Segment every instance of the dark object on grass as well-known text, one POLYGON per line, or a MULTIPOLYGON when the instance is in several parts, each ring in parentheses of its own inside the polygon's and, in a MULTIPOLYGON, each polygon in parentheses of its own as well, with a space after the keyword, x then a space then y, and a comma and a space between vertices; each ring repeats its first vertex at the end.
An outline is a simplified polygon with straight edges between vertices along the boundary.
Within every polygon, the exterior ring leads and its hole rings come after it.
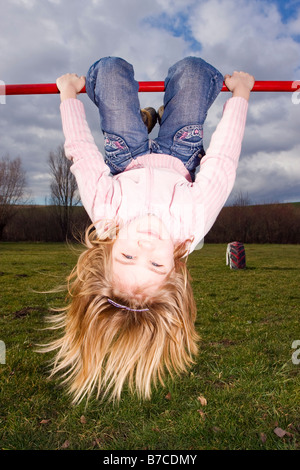
POLYGON ((245 269, 246 267, 246 261, 245 250, 244 245, 240 242, 235 242, 237 241, 233 242, 232 242, 227 245, 226 258, 226 264, 230 266, 231 269, 235 269, 236 270, 241 269, 245 269))

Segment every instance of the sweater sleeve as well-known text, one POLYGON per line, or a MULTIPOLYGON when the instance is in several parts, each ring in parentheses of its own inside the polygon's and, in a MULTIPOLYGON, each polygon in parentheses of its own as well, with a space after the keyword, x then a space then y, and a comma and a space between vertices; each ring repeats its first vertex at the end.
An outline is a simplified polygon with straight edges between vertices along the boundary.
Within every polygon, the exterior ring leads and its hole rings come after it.
POLYGON ((194 187, 197 203, 201 204, 204 220, 202 220, 202 234, 205 235, 211 228, 232 190, 236 176, 236 172, 241 151, 242 142, 245 128, 248 105, 248 101, 240 97, 231 97, 225 104, 222 118, 212 136, 210 144, 205 156, 201 161, 200 170, 196 177, 194 187))
POLYGON ((87 122, 83 103, 77 99, 67 99, 62 102, 60 106, 63 130, 65 138, 65 145, 64 145, 66 157, 72 161, 71 170, 76 179, 82 202, 88 214, 93 222, 101 217, 105 216, 105 202, 107 197, 107 193, 112 189, 112 177, 109 175, 110 171, 95 143, 87 122))

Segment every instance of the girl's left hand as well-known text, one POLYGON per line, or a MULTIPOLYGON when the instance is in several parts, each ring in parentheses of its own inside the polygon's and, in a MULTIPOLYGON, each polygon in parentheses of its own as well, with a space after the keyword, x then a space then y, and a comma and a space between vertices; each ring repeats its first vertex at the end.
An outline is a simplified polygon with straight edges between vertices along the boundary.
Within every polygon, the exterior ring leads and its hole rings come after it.
POLYGON ((253 76, 247 73, 241 71, 241 72, 234 71, 232 75, 227 74, 224 78, 225 80, 225 84, 229 90, 233 92, 233 96, 238 96, 243 97, 248 100, 250 95, 250 92, 254 86, 255 80, 253 76))

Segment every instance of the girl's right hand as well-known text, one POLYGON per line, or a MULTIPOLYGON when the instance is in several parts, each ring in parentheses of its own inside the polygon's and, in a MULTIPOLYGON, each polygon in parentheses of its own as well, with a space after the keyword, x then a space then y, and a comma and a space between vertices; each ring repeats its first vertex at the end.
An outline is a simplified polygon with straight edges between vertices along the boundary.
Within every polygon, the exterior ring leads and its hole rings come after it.
POLYGON ((56 80, 57 86, 60 92, 61 98, 62 101, 69 98, 76 98, 77 94, 82 90, 85 85, 85 76, 78 77, 78 75, 73 73, 68 73, 63 75, 56 80))

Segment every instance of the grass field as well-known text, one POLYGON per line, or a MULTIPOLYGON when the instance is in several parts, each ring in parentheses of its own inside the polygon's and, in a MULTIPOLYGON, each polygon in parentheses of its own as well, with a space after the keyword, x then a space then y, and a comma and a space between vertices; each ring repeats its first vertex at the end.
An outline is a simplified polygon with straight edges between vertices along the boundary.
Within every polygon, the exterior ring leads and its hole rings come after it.
POLYGON ((299 388, 300 356, 292 346, 293 341, 300 340, 299 313, 299 270, 300 246, 280 245, 246 245, 247 270, 233 272, 225 263, 226 245, 205 245, 203 249, 192 253, 188 261, 198 308, 197 327, 202 338, 197 361, 188 373, 154 390, 151 401, 141 402, 125 390, 119 405, 91 400, 74 408, 58 381, 47 381, 47 362, 52 356, 35 353, 35 344, 49 340, 49 332, 44 331, 44 318, 50 308, 62 305, 64 294, 40 294, 36 292, 51 289, 62 283, 76 261, 75 248, 60 244, 1 243, 0 248, 0 339, 6 346, 6 357, 0 367, 0 449, 17 450, 59 449, 146 450, 208 450, 273 449, 294 450, 299 448, 300 421, 299 416, 300 392, 299 388))

